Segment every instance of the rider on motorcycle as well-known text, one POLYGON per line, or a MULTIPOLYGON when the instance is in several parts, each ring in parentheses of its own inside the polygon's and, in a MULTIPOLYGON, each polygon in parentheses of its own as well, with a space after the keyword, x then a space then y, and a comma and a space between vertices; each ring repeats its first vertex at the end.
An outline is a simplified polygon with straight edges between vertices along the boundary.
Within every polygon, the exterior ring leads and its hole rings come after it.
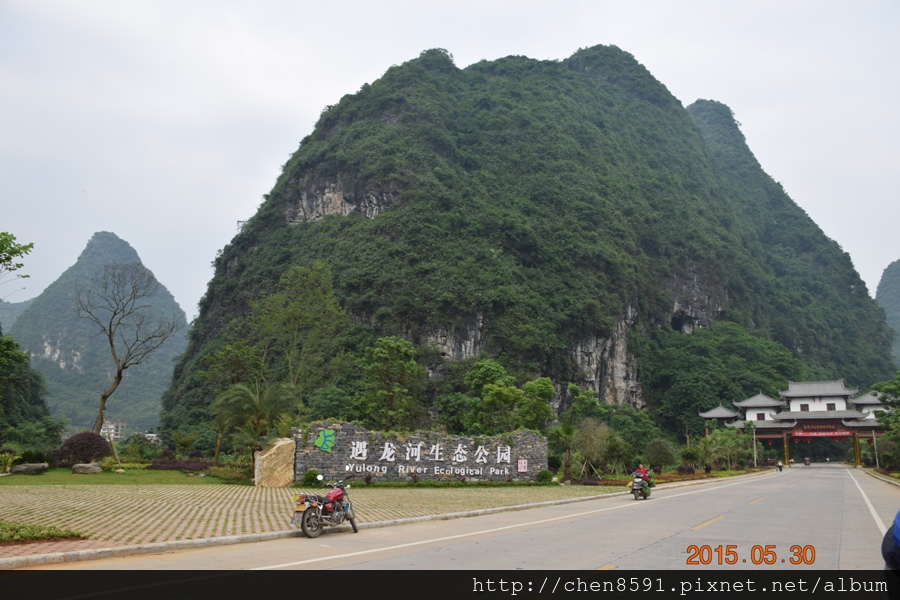
POLYGON ((648 469, 641 463, 632 473, 633 480, 630 486, 636 501, 640 495, 645 499, 650 495, 651 480, 648 469))
POLYGON ((654 487, 654 483, 652 480, 650 473, 643 463, 640 463, 638 467, 634 472, 635 476, 640 476, 644 481, 647 487, 654 487))
POLYGON ((643 463, 640 463, 637 469, 635 469, 634 474, 640 476, 645 482, 649 483, 649 470, 645 467, 643 463))

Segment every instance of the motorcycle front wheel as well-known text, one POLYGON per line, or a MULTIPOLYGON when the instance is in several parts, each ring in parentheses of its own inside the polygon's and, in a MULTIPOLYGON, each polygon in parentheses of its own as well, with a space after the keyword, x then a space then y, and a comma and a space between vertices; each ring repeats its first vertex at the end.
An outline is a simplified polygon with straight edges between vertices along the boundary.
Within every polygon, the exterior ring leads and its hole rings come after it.
POLYGON ((638 500, 641 494, 641 491, 639 490, 635 490, 633 491, 634 499, 637 500, 638 500))
POLYGON ((322 531, 322 525, 318 515, 316 509, 309 507, 304 512, 301 518, 301 529, 306 536, 310 538, 315 538, 319 536, 322 531))
POLYGON ((350 523, 354 533, 358 533, 358 528, 355 517, 352 517, 348 519, 350 523))

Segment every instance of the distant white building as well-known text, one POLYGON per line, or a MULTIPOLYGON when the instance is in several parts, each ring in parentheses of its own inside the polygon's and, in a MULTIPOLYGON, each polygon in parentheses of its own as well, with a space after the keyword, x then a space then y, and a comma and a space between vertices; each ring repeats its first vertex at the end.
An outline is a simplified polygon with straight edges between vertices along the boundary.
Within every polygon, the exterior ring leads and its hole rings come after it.
POLYGON ((864 420, 871 423, 877 421, 877 412, 887 410, 875 394, 870 392, 859 397, 850 400, 851 403, 861 412, 865 415, 864 420))
POLYGON ((774 399, 764 394, 760 393, 750 398, 739 402, 733 402, 733 405, 744 410, 745 417, 745 421, 773 421, 775 416, 785 405, 784 401, 774 399))
POLYGON ((857 389, 850 389, 845 387, 843 380, 836 381, 810 382, 789 382, 789 389, 780 393, 783 399, 789 402, 789 411, 797 413, 826 411, 837 412, 846 411, 849 398, 856 393, 857 389))
POLYGON ((104 421, 100 432, 102 436, 112 440, 112 441, 117 442, 124 440, 124 433, 126 425, 126 422, 110 421, 104 421))

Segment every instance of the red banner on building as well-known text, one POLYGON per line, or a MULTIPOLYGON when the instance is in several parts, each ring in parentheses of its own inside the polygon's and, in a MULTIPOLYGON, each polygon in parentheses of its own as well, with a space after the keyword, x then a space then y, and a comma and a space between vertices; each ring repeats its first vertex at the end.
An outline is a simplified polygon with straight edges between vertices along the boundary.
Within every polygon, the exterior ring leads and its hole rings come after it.
POLYGON ((833 430, 827 431, 797 431, 790 433, 794 437, 849 437, 853 435, 851 431, 841 430, 833 430))

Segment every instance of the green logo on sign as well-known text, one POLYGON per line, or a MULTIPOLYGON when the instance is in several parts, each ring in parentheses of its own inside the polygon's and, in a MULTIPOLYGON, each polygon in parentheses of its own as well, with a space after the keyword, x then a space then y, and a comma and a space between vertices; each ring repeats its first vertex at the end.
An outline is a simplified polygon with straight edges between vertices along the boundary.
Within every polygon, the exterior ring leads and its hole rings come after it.
POLYGON ((335 434, 334 430, 328 429, 324 429, 319 432, 314 444, 316 447, 325 452, 331 452, 332 449, 335 443, 335 434))

